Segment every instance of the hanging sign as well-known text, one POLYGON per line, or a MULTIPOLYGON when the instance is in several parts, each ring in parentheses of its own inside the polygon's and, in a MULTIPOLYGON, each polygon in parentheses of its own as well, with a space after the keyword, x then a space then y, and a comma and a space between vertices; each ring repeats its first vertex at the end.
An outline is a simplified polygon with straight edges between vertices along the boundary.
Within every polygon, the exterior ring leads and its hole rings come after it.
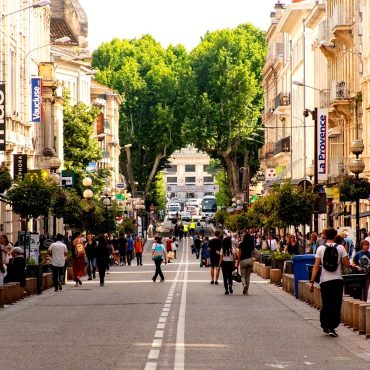
POLYGON ((40 77, 32 77, 31 80, 31 122, 37 123, 41 123, 42 119, 42 78, 40 77))
POLYGON ((317 142, 318 144, 316 150, 316 155, 318 174, 318 180, 319 182, 323 181, 327 181, 328 175, 328 109, 318 109, 317 126, 318 124, 317 131, 317 142))
POLYGON ((5 83, 0 83, 0 151, 5 151, 6 147, 6 136, 5 134, 6 124, 5 120, 6 118, 5 101, 6 103, 5 92, 5 83))
POLYGON ((27 172, 27 154, 14 154, 13 157, 13 167, 14 179, 21 178, 19 179, 23 180, 25 175, 27 172))

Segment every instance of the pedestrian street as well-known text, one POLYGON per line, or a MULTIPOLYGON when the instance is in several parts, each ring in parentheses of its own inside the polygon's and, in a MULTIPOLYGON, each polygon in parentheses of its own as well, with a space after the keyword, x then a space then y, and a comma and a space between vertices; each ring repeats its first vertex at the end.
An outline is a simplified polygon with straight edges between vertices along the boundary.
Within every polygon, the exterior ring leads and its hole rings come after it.
POLYGON ((253 274, 249 295, 243 295, 240 283, 234 283, 234 294, 225 295, 221 273, 218 285, 210 285, 210 273, 208 268, 199 268, 199 262, 191 252, 189 239, 182 241, 178 250, 177 259, 163 267, 165 282, 152 282, 154 268, 150 252, 152 241, 146 242, 142 266, 136 266, 136 261, 130 266, 111 266, 104 285, 100 288, 98 279, 87 282, 87 277, 82 279, 83 285, 75 287, 74 281, 68 282, 61 291, 55 292, 51 289, 38 296, 33 296, 0 311, 1 343, 2 351, 1 369, 192 369, 363 369, 370 369, 370 346, 368 342, 341 325, 338 329, 339 338, 330 338, 322 333, 319 322, 319 312, 253 274))

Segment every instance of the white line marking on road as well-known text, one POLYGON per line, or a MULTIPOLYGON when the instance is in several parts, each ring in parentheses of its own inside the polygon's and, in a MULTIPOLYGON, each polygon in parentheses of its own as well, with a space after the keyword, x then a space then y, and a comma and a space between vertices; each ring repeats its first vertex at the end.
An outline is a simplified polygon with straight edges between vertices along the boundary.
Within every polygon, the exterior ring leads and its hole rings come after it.
POLYGON ((149 352, 148 358, 149 360, 153 360, 154 358, 154 360, 158 359, 160 351, 159 349, 151 349, 149 352))
MULTIPOLYGON (((147 284, 154 285, 152 280, 141 280, 123 281, 125 280, 117 281, 118 280, 113 281, 105 280, 105 285, 116 284, 134 284, 143 283, 147 284)), ((188 283, 208 283, 209 285, 209 279, 205 279, 199 280, 194 279, 194 280, 189 279, 185 282, 188 283)), ((261 284, 269 284, 269 280, 259 281, 261 280, 251 280, 250 283, 261 284)), ((98 286, 99 284, 98 282, 90 281, 83 281, 83 284, 89 285, 93 285, 98 286)), ((66 283, 66 284, 70 286, 74 286, 75 282, 71 281, 66 283)), ((160 284, 164 284, 167 282, 171 282, 174 280, 166 280, 165 282, 160 284)), ((184 280, 177 280, 178 283, 184 282, 186 281, 184 280)), ((172 298, 172 294, 168 297, 172 298)), ((75 290, 78 291, 78 289, 75 290)))
POLYGON ((170 308, 171 306, 171 304, 169 303, 167 303, 165 304, 164 305, 165 308, 170 308))
POLYGON ((165 323, 158 323, 157 325, 157 329, 164 329, 165 327, 165 323))
POLYGON ((175 370, 183 370, 185 367, 185 345, 184 347, 185 339, 185 325, 186 303, 187 286, 188 270, 188 253, 186 253, 186 261, 184 273, 184 281, 182 289, 180 305, 178 322, 177 326, 176 345, 174 367, 175 370))
POLYGON ((156 330, 154 337, 159 338, 163 338, 164 334, 164 330, 156 330))
POLYGON ((169 312, 170 311, 170 307, 164 307, 163 310, 163 312, 169 312))
POLYGON ((158 347, 160 348, 162 344, 162 339, 154 339, 152 343, 152 347, 158 347))
POLYGON ((162 312, 161 315, 161 317, 168 317, 169 313, 170 312, 162 312))
POLYGON ((165 323, 167 319, 167 317, 160 317, 158 322, 161 323, 165 323))
POLYGON ((147 362, 145 367, 144 370, 156 370, 157 364, 156 362, 147 362))

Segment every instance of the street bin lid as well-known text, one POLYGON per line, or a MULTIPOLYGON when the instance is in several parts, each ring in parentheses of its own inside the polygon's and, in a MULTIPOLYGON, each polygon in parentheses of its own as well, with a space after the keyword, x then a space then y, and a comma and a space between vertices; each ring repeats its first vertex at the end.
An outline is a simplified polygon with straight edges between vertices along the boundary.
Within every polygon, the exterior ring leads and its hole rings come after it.
POLYGON ((315 259, 315 254, 302 254, 300 255, 294 255, 293 258, 293 262, 296 261, 303 261, 308 260, 306 261, 311 261, 315 259))

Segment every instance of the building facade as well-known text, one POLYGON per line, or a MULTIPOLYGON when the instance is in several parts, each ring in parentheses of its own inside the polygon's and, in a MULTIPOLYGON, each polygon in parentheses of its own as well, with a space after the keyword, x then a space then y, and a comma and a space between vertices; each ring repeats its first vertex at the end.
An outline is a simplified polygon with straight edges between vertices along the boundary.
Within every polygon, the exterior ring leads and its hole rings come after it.
POLYGON ((319 215, 319 229, 327 225, 338 227, 346 226, 355 229, 356 214, 360 213, 360 223, 357 227, 369 228, 369 199, 360 200, 360 210, 356 211, 355 202, 343 201, 340 196, 339 187, 345 176, 351 175, 351 163, 354 158, 353 149, 354 143, 364 142, 364 150, 360 156, 364 161, 365 169, 359 176, 369 178, 369 157, 368 84, 369 24, 370 0, 326 0, 312 1, 308 0, 293 2, 285 6, 279 0, 272 15, 272 23, 267 35, 269 43, 269 51, 264 70, 265 100, 265 112, 263 120, 266 131, 264 147, 261 152, 262 162, 267 170, 271 164, 275 174, 283 166, 283 178, 291 178, 293 183, 305 179, 324 186, 327 197, 327 212, 319 215), (286 135, 280 130, 287 130, 291 133, 290 171, 285 170, 289 166, 276 155, 278 142, 286 135), (279 59, 275 57, 275 71, 269 57, 276 48, 278 40, 283 40, 282 66, 279 65, 279 59), (323 118, 326 124, 321 143, 315 143, 315 127, 319 130, 323 118), (286 105, 281 104, 278 91, 284 91, 286 105), (319 169, 316 173, 309 170, 315 163, 319 165, 319 169), (271 104, 274 94, 277 98, 275 104, 271 104), (325 163, 320 162, 320 149, 325 163), (274 138, 271 129, 277 133, 274 138), (318 111, 317 121, 313 120, 318 111), (266 162, 266 158, 274 159, 266 162), (278 117, 280 124, 274 115, 278 117))
POLYGON ((210 158, 206 153, 200 152, 196 149, 191 147, 188 147, 173 153, 170 159, 170 166, 164 170, 165 185, 166 185, 168 199, 178 199, 183 200, 195 198, 199 199, 207 195, 214 195, 218 188, 215 184, 214 176, 207 171, 208 166, 210 162, 210 158))

